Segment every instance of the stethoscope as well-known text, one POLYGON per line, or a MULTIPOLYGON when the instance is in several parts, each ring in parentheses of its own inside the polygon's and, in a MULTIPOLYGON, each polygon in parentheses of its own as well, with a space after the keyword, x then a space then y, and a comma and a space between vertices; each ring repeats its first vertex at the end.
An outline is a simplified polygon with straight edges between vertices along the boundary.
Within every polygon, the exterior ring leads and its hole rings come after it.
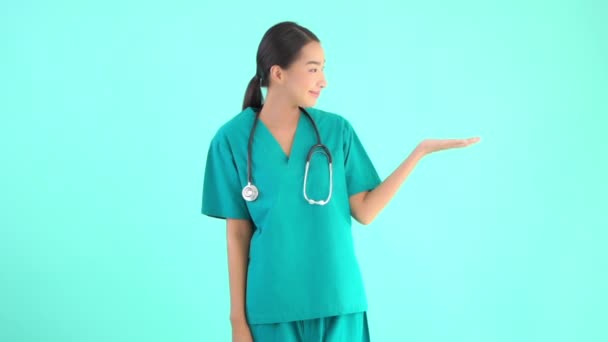
MULTIPOLYGON (((332 172, 332 158, 330 150, 321 141, 320 135, 316 124, 308 112, 304 108, 299 107, 305 114, 313 125, 317 139, 317 144, 313 145, 309 150, 306 161, 303 190, 303 194, 306 201, 310 204, 324 205, 329 202, 332 194, 333 181, 332 172), (329 192, 328 197, 324 200, 316 200, 310 199, 307 195, 306 189, 308 173, 311 157, 315 153, 320 151, 316 149, 320 147, 328 159, 329 171, 329 192)), ((255 201, 259 194, 258 188, 253 184, 251 168, 252 164, 251 160, 252 152, 253 137, 259 118, 259 110, 255 114, 255 119, 250 134, 248 143, 247 176, 248 184, 243 188, 242 193, 243 198, 248 201, 255 201)))

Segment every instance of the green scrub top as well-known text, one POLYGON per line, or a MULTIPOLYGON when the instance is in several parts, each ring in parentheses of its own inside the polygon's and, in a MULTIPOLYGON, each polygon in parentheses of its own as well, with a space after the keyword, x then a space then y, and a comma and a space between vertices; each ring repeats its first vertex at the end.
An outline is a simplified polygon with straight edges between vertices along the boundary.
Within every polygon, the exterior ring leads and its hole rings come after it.
MULTIPOLYGON (((263 122, 259 120, 254 134, 252 150, 252 183, 259 188, 259 197, 253 202, 244 201, 241 192, 247 181, 247 158, 248 140, 257 109, 248 107, 220 127, 210 143, 203 182, 202 213, 211 217, 243 219, 251 220, 254 231, 250 243, 246 288, 246 313, 249 324, 275 323, 309 319, 367 311, 367 302, 363 280, 355 253, 351 228, 352 224, 349 197, 360 192, 374 189, 381 181, 377 172, 349 121, 337 114, 310 107, 306 109, 317 125, 322 141, 331 151, 333 160, 333 187, 331 201, 323 206, 310 204, 304 199, 303 190, 306 159, 309 150, 317 141, 314 128, 305 114, 301 113, 297 124, 290 157, 285 154, 280 145, 263 122)), ((314 153, 310 165, 307 183, 307 196, 314 200, 326 199, 329 192, 329 178, 328 161, 323 153, 314 153)))

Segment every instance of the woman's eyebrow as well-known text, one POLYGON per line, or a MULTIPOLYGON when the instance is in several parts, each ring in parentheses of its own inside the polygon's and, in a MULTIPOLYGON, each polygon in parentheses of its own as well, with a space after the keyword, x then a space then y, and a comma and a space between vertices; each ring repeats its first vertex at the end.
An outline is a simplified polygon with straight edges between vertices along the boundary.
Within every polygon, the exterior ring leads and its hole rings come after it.
MULTIPOLYGON (((321 65, 321 63, 317 61, 316 61, 312 60, 314 61, 309 61, 304 65, 312 64, 321 65)), ((326 60, 323 61, 326 62, 326 60)))

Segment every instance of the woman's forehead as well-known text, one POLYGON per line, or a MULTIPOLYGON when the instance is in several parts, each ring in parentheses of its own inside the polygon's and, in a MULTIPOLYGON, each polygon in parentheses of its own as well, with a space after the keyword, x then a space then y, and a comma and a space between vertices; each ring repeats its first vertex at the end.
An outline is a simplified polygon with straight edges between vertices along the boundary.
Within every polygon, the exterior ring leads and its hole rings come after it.
POLYGON ((318 42, 311 42, 302 48, 299 60, 302 64, 306 65, 310 64, 317 65, 324 65, 326 60, 323 49, 318 42))

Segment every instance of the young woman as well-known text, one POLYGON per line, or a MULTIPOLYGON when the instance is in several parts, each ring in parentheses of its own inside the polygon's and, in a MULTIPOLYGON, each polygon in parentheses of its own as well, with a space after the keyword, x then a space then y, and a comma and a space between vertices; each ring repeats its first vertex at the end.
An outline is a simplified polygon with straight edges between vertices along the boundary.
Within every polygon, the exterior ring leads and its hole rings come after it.
POLYGON ((369 224, 386 205, 421 158, 432 152, 474 144, 480 138, 439 140, 431 139, 422 141, 394 172, 382 182, 350 122, 338 114, 312 108, 327 83, 324 74, 325 55, 319 40, 311 31, 293 22, 282 22, 271 27, 264 35, 257 51, 257 69, 247 88, 242 110, 218 129, 210 144, 207 159, 203 189, 202 213, 209 216, 226 219, 232 331, 233 342, 343 341, 354 342, 370 340, 366 314, 367 302, 363 283, 352 240, 351 217, 363 224, 369 224), (260 87, 268 87, 264 104, 260 87))

